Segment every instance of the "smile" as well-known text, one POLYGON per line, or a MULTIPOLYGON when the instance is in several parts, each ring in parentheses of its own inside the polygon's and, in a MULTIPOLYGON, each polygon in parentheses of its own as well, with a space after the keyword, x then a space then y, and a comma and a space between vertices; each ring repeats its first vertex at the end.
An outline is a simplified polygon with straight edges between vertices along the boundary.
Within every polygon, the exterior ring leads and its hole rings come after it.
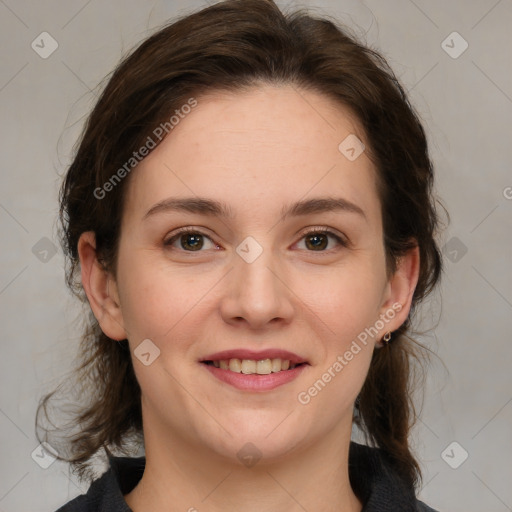
POLYGON ((233 358, 228 359, 209 361, 203 361, 205 364, 210 365, 223 370, 249 375, 251 374, 266 375, 283 371, 293 370, 295 367, 306 363, 301 363, 297 364, 293 363, 288 359, 275 358, 271 359, 270 358, 258 360, 233 358))
POLYGON ((239 390, 257 392, 270 391, 278 387, 291 382, 299 376, 309 365, 307 362, 290 364, 289 360, 272 359, 262 360, 242 360, 233 358, 228 360, 206 361, 201 361, 201 366, 220 382, 231 386, 239 390), (278 371, 272 371, 273 367, 278 371))

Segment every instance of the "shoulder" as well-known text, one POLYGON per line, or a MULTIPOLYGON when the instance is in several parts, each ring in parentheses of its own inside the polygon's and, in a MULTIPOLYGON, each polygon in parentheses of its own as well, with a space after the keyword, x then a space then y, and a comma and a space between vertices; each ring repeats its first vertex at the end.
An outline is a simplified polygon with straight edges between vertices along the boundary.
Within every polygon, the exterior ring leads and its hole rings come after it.
POLYGON ((349 477, 354 491, 364 505, 363 512, 438 512, 417 499, 414 489, 406 484, 394 469, 381 449, 351 442, 349 453, 349 477))
MULTIPOLYGON (((109 488, 109 481, 111 478, 111 469, 110 469, 98 479, 94 480, 90 486, 86 494, 80 495, 76 497, 58 509, 56 512, 96 512, 102 510, 102 500, 110 495, 109 488)), ((112 509, 113 511, 118 509, 112 509)))
POLYGON ((418 512, 439 512, 434 509, 430 507, 424 503, 420 501, 417 502, 418 508, 418 512))
POLYGON ((124 499, 124 495, 131 491, 142 477, 145 465, 145 457, 134 458, 124 457, 109 457, 109 461, 110 467, 102 476, 92 482, 86 494, 78 496, 61 507, 55 512, 132 512, 124 499))

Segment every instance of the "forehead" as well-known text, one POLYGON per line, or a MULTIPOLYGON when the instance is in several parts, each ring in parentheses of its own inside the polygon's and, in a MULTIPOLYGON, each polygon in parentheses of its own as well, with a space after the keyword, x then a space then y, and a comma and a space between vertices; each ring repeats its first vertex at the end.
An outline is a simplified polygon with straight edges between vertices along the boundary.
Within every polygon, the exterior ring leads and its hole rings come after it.
POLYGON ((235 211, 250 208, 253 213, 274 203, 277 210, 284 203, 294 202, 311 194, 316 196, 329 194, 344 195, 346 199, 370 207, 377 197, 373 165, 364 152, 352 162, 340 149, 340 144, 349 137, 356 137, 366 143, 364 134, 355 117, 348 108, 322 94, 289 86, 262 85, 238 92, 217 92, 197 97, 197 106, 181 118, 170 133, 138 166, 131 179, 126 201, 130 203, 129 212, 146 209, 169 196, 207 196, 231 202, 235 211))

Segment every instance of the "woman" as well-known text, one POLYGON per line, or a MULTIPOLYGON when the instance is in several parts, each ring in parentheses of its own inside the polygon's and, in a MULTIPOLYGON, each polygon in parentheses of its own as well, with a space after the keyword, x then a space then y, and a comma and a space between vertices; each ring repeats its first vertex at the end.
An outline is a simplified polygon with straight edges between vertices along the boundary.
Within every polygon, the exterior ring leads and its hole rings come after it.
POLYGON ((149 38, 117 67, 90 116, 61 190, 61 216, 69 286, 91 306, 91 323, 83 338, 83 365, 77 370, 83 405, 75 420, 80 429, 71 440, 69 460, 80 477, 91 476, 89 462, 103 449, 111 466, 88 490, 58 511, 216 511, 242 508, 247 511, 432 511, 414 495, 422 474, 407 440, 416 415, 411 399, 411 360, 419 354, 410 334, 412 312, 439 280, 442 260, 434 236, 439 223, 432 194, 433 174, 424 131, 404 92, 382 57, 360 44, 332 22, 299 12, 284 16, 271 0, 226 0, 174 22, 149 38), (350 441, 353 424, 366 433, 367 446, 350 441), (145 456, 127 458, 128 451, 140 438, 145 456))

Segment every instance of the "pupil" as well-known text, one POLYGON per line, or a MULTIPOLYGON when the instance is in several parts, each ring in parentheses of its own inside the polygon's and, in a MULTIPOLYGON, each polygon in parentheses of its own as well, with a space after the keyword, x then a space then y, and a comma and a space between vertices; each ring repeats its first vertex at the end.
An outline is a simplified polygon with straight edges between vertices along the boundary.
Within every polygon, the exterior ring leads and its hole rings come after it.
POLYGON ((200 240, 201 235, 187 234, 185 234, 182 238, 182 243, 185 239, 184 247, 188 247, 192 248, 192 250, 200 249, 202 247, 201 238, 200 240), (190 240, 192 240, 191 244, 190 240))
POLYGON ((316 240, 312 243, 313 248, 325 248, 326 236, 322 234, 318 235, 311 235, 308 239, 309 242, 313 240, 316 240), (323 241, 319 239, 323 238, 323 241))

